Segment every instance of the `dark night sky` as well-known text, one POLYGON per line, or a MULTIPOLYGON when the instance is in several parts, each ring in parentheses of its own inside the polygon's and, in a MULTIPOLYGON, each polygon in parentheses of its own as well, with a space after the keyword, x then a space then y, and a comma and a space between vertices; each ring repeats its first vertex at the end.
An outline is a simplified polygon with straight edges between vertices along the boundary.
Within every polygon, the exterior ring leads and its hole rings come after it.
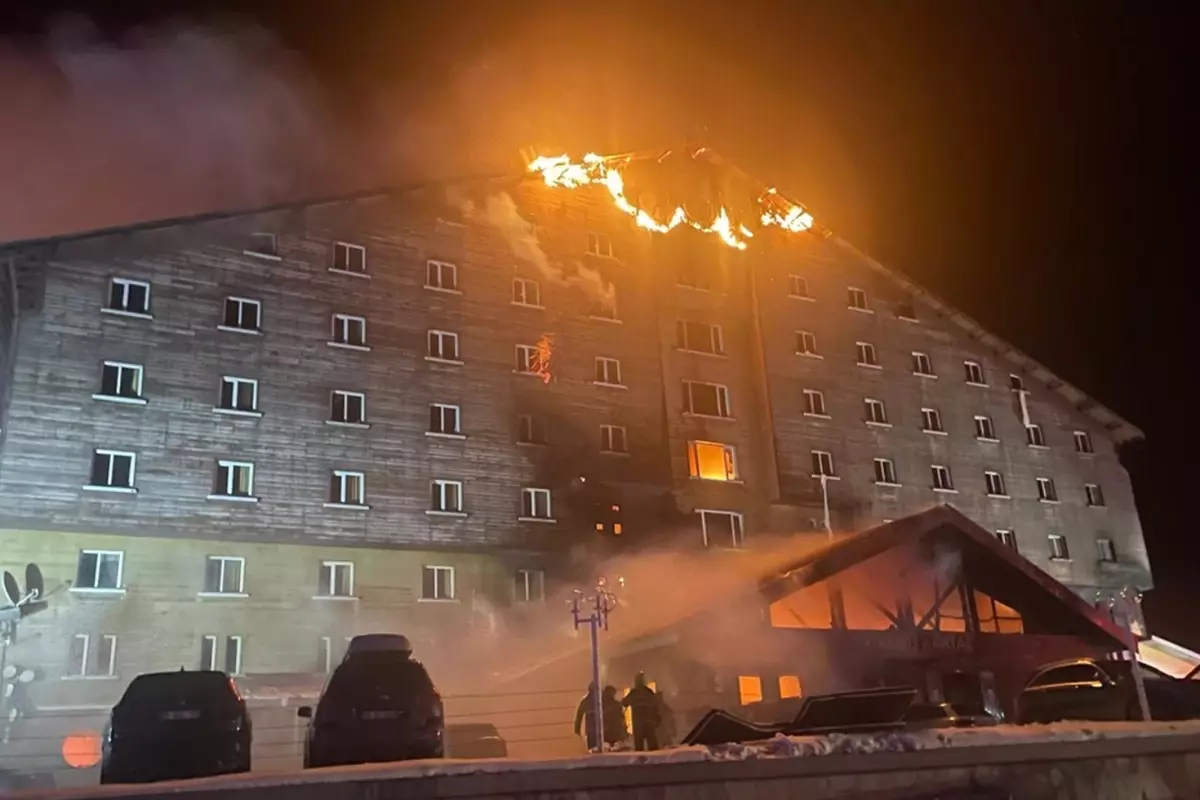
POLYGON ((1184 226, 1197 204, 1183 176, 1196 174, 1196 130, 1186 111, 1185 17, 1127 3, 697 2, 326 2, 49 3, 9 15, 10 53, 0 50, 0 112, 27 122, 0 133, 0 174, 8 173, 4 194, 23 198, 19 209, 0 203, 0 239, 289 196, 309 186, 347 187, 517 167, 519 149, 617 151, 700 139, 797 199, 846 238, 927 286, 1144 429, 1148 440, 1127 451, 1158 588, 1146 601, 1155 631, 1200 648, 1200 624, 1191 613, 1199 552, 1184 502, 1191 487, 1186 465, 1200 446, 1183 385, 1192 369, 1191 332, 1179 322, 1188 311, 1184 226), (151 132, 107 131, 41 99, 76 103, 80 87, 7 81, 40 46, 53 9, 83 8, 132 59, 138 79, 117 87, 105 106, 151 132), (224 151, 271 126, 253 115, 264 112, 278 125, 282 107, 255 100, 280 83, 248 80, 279 59, 288 63, 284 86, 303 85, 302 112, 318 118, 311 126, 283 125, 270 152, 323 150, 325 172, 248 188, 231 179, 212 196, 147 160, 159 132, 179 124, 189 137, 160 135, 162 152, 172 158, 207 147, 199 172, 246 175, 224 151), (129 41, 130 24, 164 25, 163 6, 171 6, 171 34, 204 23, 230 32, 255 23, 271 35, 233 60, 173 62, 179 73, 148 86, 143 74, 174 74, 136 60, 145 40, 129 41), (63 174, 88 176, 65 206, 60 183, 32 180, 47 164, 48 151, 63 174), (194 96, 202 122, 165 119, 194 96), (222 101, 224 88, 245 90, 231 111, 222 101), (195 84, 226 69, 234 83, 195 84), (134 140, 134 152, 112 155, 134 140))

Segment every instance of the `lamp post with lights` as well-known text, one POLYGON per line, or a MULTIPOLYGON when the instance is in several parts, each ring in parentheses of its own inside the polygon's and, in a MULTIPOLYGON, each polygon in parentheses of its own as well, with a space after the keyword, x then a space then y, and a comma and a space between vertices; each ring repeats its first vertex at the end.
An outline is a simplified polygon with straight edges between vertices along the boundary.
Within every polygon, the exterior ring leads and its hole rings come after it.
POLYGON ((1142 721, 1151 721, 1151 715, 1142 674, 1139 666, 1137 637, 1134 631, 1134 625, 1139 617, 1137 611, 1142 601, 1142 592, 1126 585, 1118 593, 1105 597, 1097 591, 1097 602, 1104 600, 1124 634, 1131 661, 1131 665, 1142 721))
MULTIPOLYGON (((600 680, 599 635, 600 629, 608 630, 608 619, 610 612, 617 606, 617 596, 608 588, 604 578, 600 578, 591 596, 586 596, 582 590, 576 589, 570 602, 575 630, 585 625, 589 626, 591 653, 591 684, 594 688, 592 699, 593 711, 593 728, 594 740, 598 749, 603 752, 603 722, 600 680)), ((619 583, 623 584, 623 579, 618 579, 619 583)))

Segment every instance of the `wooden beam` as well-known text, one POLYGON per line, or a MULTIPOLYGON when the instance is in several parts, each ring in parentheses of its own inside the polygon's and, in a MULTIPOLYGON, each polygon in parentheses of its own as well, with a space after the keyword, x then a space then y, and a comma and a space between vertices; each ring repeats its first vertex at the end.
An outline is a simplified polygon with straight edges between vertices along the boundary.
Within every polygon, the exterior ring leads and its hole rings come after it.
POLYGON ((950 584, 937 598, 932 608, 931 607, 917 624, 917 629, 923 629, 937 615, 945 601, 959 588, 960 582, 957 581, 950 584))

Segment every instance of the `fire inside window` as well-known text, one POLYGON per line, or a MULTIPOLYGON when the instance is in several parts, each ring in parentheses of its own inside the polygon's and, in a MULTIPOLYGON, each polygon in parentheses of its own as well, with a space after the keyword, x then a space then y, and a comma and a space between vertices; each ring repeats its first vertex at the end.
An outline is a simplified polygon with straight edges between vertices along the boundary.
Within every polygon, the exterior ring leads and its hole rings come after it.
POLYGON ((692 477, 706 480, 733 481, 738 479, 734 447, 708 442, 690 442, 688 450, 689 472, 692 477))
POLYGON ((610 532, 616 536, 620 536, 623 532, 623 525, 620 517, 621 507, 617 504, 611 504, 606 511, 602 511, 600 515, 601 519, 595 523, 595 530, 602 535, 610 532))
POLYGON ((543 335, 536 344, 534 352, 530 358, 529 371, 540 377, 544 384, 548 384, 552 376, 550 366, 553 348, 551 339, 547 336, 543 335))

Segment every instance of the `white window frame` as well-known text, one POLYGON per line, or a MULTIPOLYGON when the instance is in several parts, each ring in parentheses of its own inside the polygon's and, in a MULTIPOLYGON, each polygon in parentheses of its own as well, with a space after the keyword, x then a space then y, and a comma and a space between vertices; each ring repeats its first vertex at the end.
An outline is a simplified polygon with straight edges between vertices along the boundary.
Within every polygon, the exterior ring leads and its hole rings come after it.
POLYGON ((1053 533, 1048 535, 1048 539, 1050 551, 1050 561, 1070 561, 1071 558, 1067 541, 1064 535, 1053 533))
POLYGON ((539 282, 533 279, 518 277, 513 277, 513 287, 512 304, 525 307, 534 308, 544 308, 542 301, 539 282), (529 287, 532 286, 537 302, 529 302, 529 287))
POLYGON ((334 312, 331 318, 331 339, 327 344, 333 347, 363 351, 369 351, 367 321, 366 317, 334 312), (362 335, 361 344, 351 342, 349 334, 354 323, 361 325, 362 335))
POLYGON ((1087 506, 1093 508, 1102 508, 1106 507, 1106 500, 1101 486, 1096 483, 1084 483, 1087 506))
POLYGON ((812 358, 823 358, 817 350, 817 343, 815 334, 809 331, 797 330, 795 333, 795 351, 797 355, 812 358))
POLYGON ((206 556, 205 565, 205 584, 200 596, 245 596, 245 558, 233 556, 211 556, 206 556), (230 590, 225 587, 225 574, 224 565, 228 562, 235 562, 239 564, 237 576, 237 584, 236 589, 230 590), (210 563, 215 561, 220 562, 221 566, 219 573, 219 584, 217 589, 210 589, 207 584, 208 567, 210 563))
POLYGON ((691 479, 719 482, 741 482, 740 465, 738 459, 736 446, 722 443, 704 440, 689 440, 687 444, 688 450, 689 474, 691 479), (725 479, 715 478, 706 478, 700 474, 699 453, 698 447, 720 447, 726 467, 726 475, 725 479), (696 473, 691 472, 694 464, 696 473))
POLYGON ((330 507, 337 507, 368 508, 365 499, 365 475, 362 471, 334 469, 331 475, 331 496, 325 506, 330 507), (353 479, 357 479, 357 497, 351 496, 355 493, 350 491, 353 479), (337 497, 333 496, 333 481, 336 481, 337 497))
POLYGON ((802 393, 804 401, 804 409, 803 414, 806 416, 828 419, 831 417, 827 412, 827 408, 823 392, 819 390, 811 389, 803 389, 802 393))
POLYGON ((615 455, 629 455, 628 442, 628 432, 625 426, 606 424, 600 425, 601 437, 601 452, 606 454, 615 455), (620 431, 620 438, 624 449, 614 449, 614 432, 620 431))
POLYGON ((933 464, 931 467, 931 482, 933 491, 941 493, 955 493, 958 491, 954 487, 953 477, 949 467, 939 464, 933 464))
POLYGON ((258 380, 223 374, 219 391, 218 403, 212 410, 217 413, 247 416, 261 417, 262 413, 259 407, 259 384, 258 380), (252 409, 247 409, 236 408, 236 404, 242 384, 249 384, 251 389, 252 409), (225 384, 232 384, 231 401, 235 407, 225 407, 223 404, 225 384))
POLYGON ((68 650, 68 658, 70 658, 75 643, 82 641, 82 646, 80 654, 80 659, 78 663, 68 662, 68 669, 64 671, 64 678, 82 678, 88 675, 88 668, 90 652, 90 635, 78 633, 71 638, 68 650))
POLYGON ((1089 432, 1080 430, 1073 431, 1073 437, 1076 453, 1082 455, 1095 455, 1093 440, 1089 432))
POLYGON ((351 561, 335 560, 321 560, 321 582, 318 587, 318 592, 314 599, 354 599, 356 587, 355 563, 351 561), (337 576, 344 570, 347 577, 345 588, 346 593, 336 593, 338 586, 337 576))
POLYGON ((425 288, 434 291, 460 295, 458 268, 456 263, 434 259, 427 259, 426 266, 425 288), (445 278, 447 274, 451 276, 450 286, 446 286, 445 278), (436 282, 430 280, 436 274, 436 282))
POLYGON ((94 448, 89 466, 89 482, 84 488, 89 491, 135 494, 137 490, 136 486, 137 454, 130 451, 124 451, 105 448, 94 448), (114 458, 130 458, 129 477, 129 485, 119 486, 112 484, 114 469, 114 458), (108 457, 107 482, 103 484, 97 484, 91 482, 96 456, 103 456, 108 457))
POLYGON ((263 331, 263 305, 260 300, 238 296, 225 296, 222 306, 221 315, 221 322, 217 325, 218 330, 229 332, 252 335, 261 335, 263 331), (255 308, 256 327, 245 327, 242 323, 247 305, 255 308), (226 315, 228 308, 231 303, 237 307, 237 318, 238 324, 231 325, 225 322, 226 315))
POLYGON ((144 375, 144 365, 108 360, 103 360, 102 365, 101 385, 100 391, 92 395, 92 399, 114 402, 141 405, 148 403, 143 393, 144 375), (104 392, 104 383, 105 373, 110 368, 116 369, 116 394, 109 394, 104 392), (123 377, 127 371, 134 375, 133 384, 136 395, 124 395, 119 393, 123 381, 123 377))
POLYGON ((80 550, 76 565, 76 579, 78 578, 79 566, 79 560, 86 555, 96 555, 96 563, 91 586, 79 586, 77 581, 71 585, 71 591, 94 592, 108 592, 121 593, 125 591, 123 582, 124 574, 124 551, 86 548, 80 550), (115 586, 98 586, 102 563, 105 556, 117 556, 117 574, 115 586))
POLYGON ((678 319, 676 325, 676 347, 679 351, 683 352, 714 356, 725 356, 724 342, 722 326, 718 324, 684 319, 678 319), (706 327, 709 349, 698 348, 689 335, 688 330, 688 325, 698 325, 706 327))
POLYGON ((1010 391, 1022 392, 1025 391, 1025 384, 1023 376, 1015 373, 1010 373, 1009 375, 1010 391))
POLYGON ((707 418, 733 420, 729 389, 725 385, 703 381, 683 380, 685 408, 685 414, 707 418), (715 390, 718 413, 714 415, 695 411, 694 392, 696 387, 703 387, 715 390))
POLYGON ((603 386, 625 388, 621 372, 621 365, 619 359, 601 356, 595 357, 595 376, 603 375, 603 380, 597 379, 593 381, 594 385, 603 386), (612 381, 612 374, 614 367, 616 374, 616 382, 612 381))
POLYGON ((1118 560, 1114 542, 1110 537, 1098 537, 1096 541, 1097 557, 1099 562, 1104 563, 1116 563, 1118 560))
POLYGON ((545 601, 545 571, 540 569, 524 568, 515 570, 514 581, 514 602, 521 604, 539 603, 545 601), (518 591, 518 585, 522 587, 518 591))
POLYGON ((586 250, 585 252, 590 255, 603 258, 615 258, 615 252, 612 239, 609 234, 600 232, 589 231, 586 250))
POLYGON ((972 360, 964 360, 964 369, 965 383, 972 386, 983 387, 988 386, 986 376, 982 363, 972 360))
POLYGON ((358 427, 365 427, 369 426, 367 414, 367 399, 365 393, 348 390, 333 389, 330 395, 330 417, 326 422, 334 425, 358 427), (361 419, 355 420, 349 419, 350 400, 358 400, 361 419), (336 419, 336 407, 339 396, 341 399, 343 415, 342 419, 336 419))
POLYGON ((446 479, 432 479, 431 484, 431 508, 425 513, 435 515, 442 515, 465 516, 465 500, 464 485, 462 481, 446 479), (451 508, 447 500, 454 496, 446 494, 449 487, 455 487, 457 495, 457 508, 451 508), (433 493, 436 488, 438 495, 438 500, 434 504, 433 493))
POLYGON ((984 471, 986 493, 989 497, 1000 498, 1006 498, 1010 496, 1008 492, 1005 479, 1002 473, 992 470, 984 471))
POLYGON ((848 308, 863 313, 873 313, 873 310, 870 308, 866 291, 860 288, 852 286, 848 288, 848 308))
POLYGON ((219 647, 220 639, 215 635, 208 634, 201 636, 201 652, 199 661, 201 670, 213 671, 217 671, 219 660, 219 647), (205 644, 209 645, 209 658, 206 663, 204 657, 205 644))
POLYGON ((538 359, 538 349, 535 345, 523 344, 516 344, 514 352, 515 358, 514 373, 524 375, 538 375, 535 369, 538 359))
POLYGON ((994 422, 990 416, 986 415, 975 415, 974 420, 975 438, 980 441, 990 442, 994 442, 998 441, 995 430, 994 422))
POLYGON ((117 277, 112 277, 108 286, 108 296, 102 311, 108 314, 145 319, 152 319, 152 287, 149 281, 117 277), (145 289, 145 309, 141 311, 128 310, 130 291, 131 286, 145 289), (121 286, 122 302, 122 308, 112 306, 112 299, 113 287, 121 286))
POLYGON ((864 401, 865 422, 868 426, 881 427, 892 427, 888 419, 886 407, 883 401, 874 398, 866 397, 864 401))
POLYGON ((222 666, 226 668, 223 671, 228 675, 236 677, 244 674, 244 637, 241 635, 227 635, 224 642, 225 648, 224 656, 222 666), (230 665, 230 650, 232 644, 234 651, 233 666, 232 670, 228 669, 230 665))
POLYGON ((1027 445, 1032 448, 1039 449, 1047 449, 1046 440, 1044 430, 1040 424, 1036 423, 1030 423, 1026 428, 1026 435, 1027 445))
POLYGON ((258 258, 275 261, 283 260, 279 254, 278 243, 278 234, 267 232, 255 232, 250 235, 251 243, 263 239, 269 239, 270 244, 268 248, 258 249, 254 249, 253 244, 243 250, 243 254, 258 258))
POLYGON ((99 638, 103 642, 107 642, 108 646, 108 663, 103 665, 97 664, 98 669, 94 672, 86 673, 94 677, 103 678, 110 678, 116 676, 116 659, 118 640, 117 634, 101 634, 99 638))
POLYGON ((698 508, 696 512, 700 519, 703 544, 704 548, 713 547, 728 549, 742 549, 745 545, 745 530, 744 515, 740 512, 720 509, 698 508), (729 531, 732 541, 728 544, 718 544, 714 543, 709 531, 709 516, 726 518, 730 522, 729 531))
POLYGON ((548 437, 544 420, 541 416, 534 414, 520 414, 517 418, 517 429, 516 443, 523 445, 544 445, 548 443, 548 437))
POLYGON ((461 428, 462 422, 462 411, 460 406, 455 404, 437 403, 430 403, 430 430, 425 431, 427 435, 436 437, 459 438, 464 438, 461 428), (447 413, 452 411, 453 430, 447 430, 447 413), (437 417, 439 430, 434 430, 433 419, 435 412, 437 417))
POLYGON ((932 360, 928 353, 921 351, 912 351, 912 371, 915 376, 926 378, 936 378, 937 376, 933 369, 932 360))
POLYGON ((947 435, 944 426, 939 409, 928 407, 921 408, 922 422, 922 432, 934 435, 947 435), (936 422, 937 427, 930 427, 930 421, 936 422))
POLYGON ((861 367, 872 369, 881 369, 877 354, 876 348, 872 343, 863 341, 856 341, 856 364, 861 367))
POLYGON ((1038 476, 1035 479, 1039 501, 1045 503, 1056 503, 1060 502, 1056 486, 1052 477, 1038 476))
MULTIPOLYGON (((218 459, 216 463, 217 473, 213 478, 219 477, 221 468, 227 469, 224 493, 214 492, 209 495, 209 499, 220 500, 231 500, 251 502, 257 502, 258 498, 255 494, 255 467, 254 462, 225 459, 218 459), (232 491, 236 484, 237 469, 248 469, 249 475, 249 493, 245 495, 234 494, 232 491)), ((214 479, 214 488, 216 488, 214 479)))
POLYGON ((426 360, 441 363, 460 364, 464 363, 462 358, 460 337, 457 333, 438 329, 428 329, 427 334, 427 349, 426 360), (444 356, 447 341, 453 344, 453 357, 444 356))
POLYGON ((807 276, 792 273, 788 276, 789 282, 789 298, 805 300, 811 301, 815 299, 811 294, 807 276), (797 288, 801 289, 802 293, 797 293, 797 288))
POLYGON ((367 263, 367 250, 365 246, 342 241, 333 241, 332 262, 328 271, 358 277, 369 277, 367 263), (352 268, 354 261, 352 256, 355 252, 361 255, 361 269, 356 270, 352 268), (337 266, 339 251, 345 253, 344 262, 346 266, 342 267, 337 266))
POLYGON ((904 299, 896 301, 896 318, 909 322, 919 322, 914 299, 910 295, 904 299), (910 310, 911 314, 903 313, 910 310))
POLYGON ((894 460, 889 458, 879 457, 875 457, 873 460, 874 481, 876 485, 885 486, 899 486, 894 460))
POLYGON ((539 487, 523 487, 521 491, 521 505, 518 520, 525 521, 554 522, 552 493, 549 488, 539 487), (544 505, 544 513, 538 513, 542 510, 539 505, 544 505))
POLYGON ((452 602, 457 601, 456 580, 456 570, 453 566, 443 565, 422 565, 422 590, 419 602, 452 602), (432 572, 434 576, 433 587, 435 596, 431 597, 426 596, 424 592, 424 577, 427 572, 432 572), (446 583, 448 583, 448 593, 446 589, 446 583))
POLYGON ((332 647, 333 637, 329 636, 318 636, 319 656, 319 661, 318 665, 321 669, 322 674, 328 674, 332 671, 334 659, 332 647))
POLYGON ((996 531, 997 540, 1003 545, 1010 548, 1015 552, 1019 552, 1019 546, 1016 539, 1015 532, 1011 529, 1000 529, 996 531))
POLYGON ((815 479, 820 479, 823 475, 827 480, 839 478, 836 471, 836 465, 832 453, 829 451, 812 449, 810 452, 810 463, 817 468, 812 471, 811 477, 815 479))

